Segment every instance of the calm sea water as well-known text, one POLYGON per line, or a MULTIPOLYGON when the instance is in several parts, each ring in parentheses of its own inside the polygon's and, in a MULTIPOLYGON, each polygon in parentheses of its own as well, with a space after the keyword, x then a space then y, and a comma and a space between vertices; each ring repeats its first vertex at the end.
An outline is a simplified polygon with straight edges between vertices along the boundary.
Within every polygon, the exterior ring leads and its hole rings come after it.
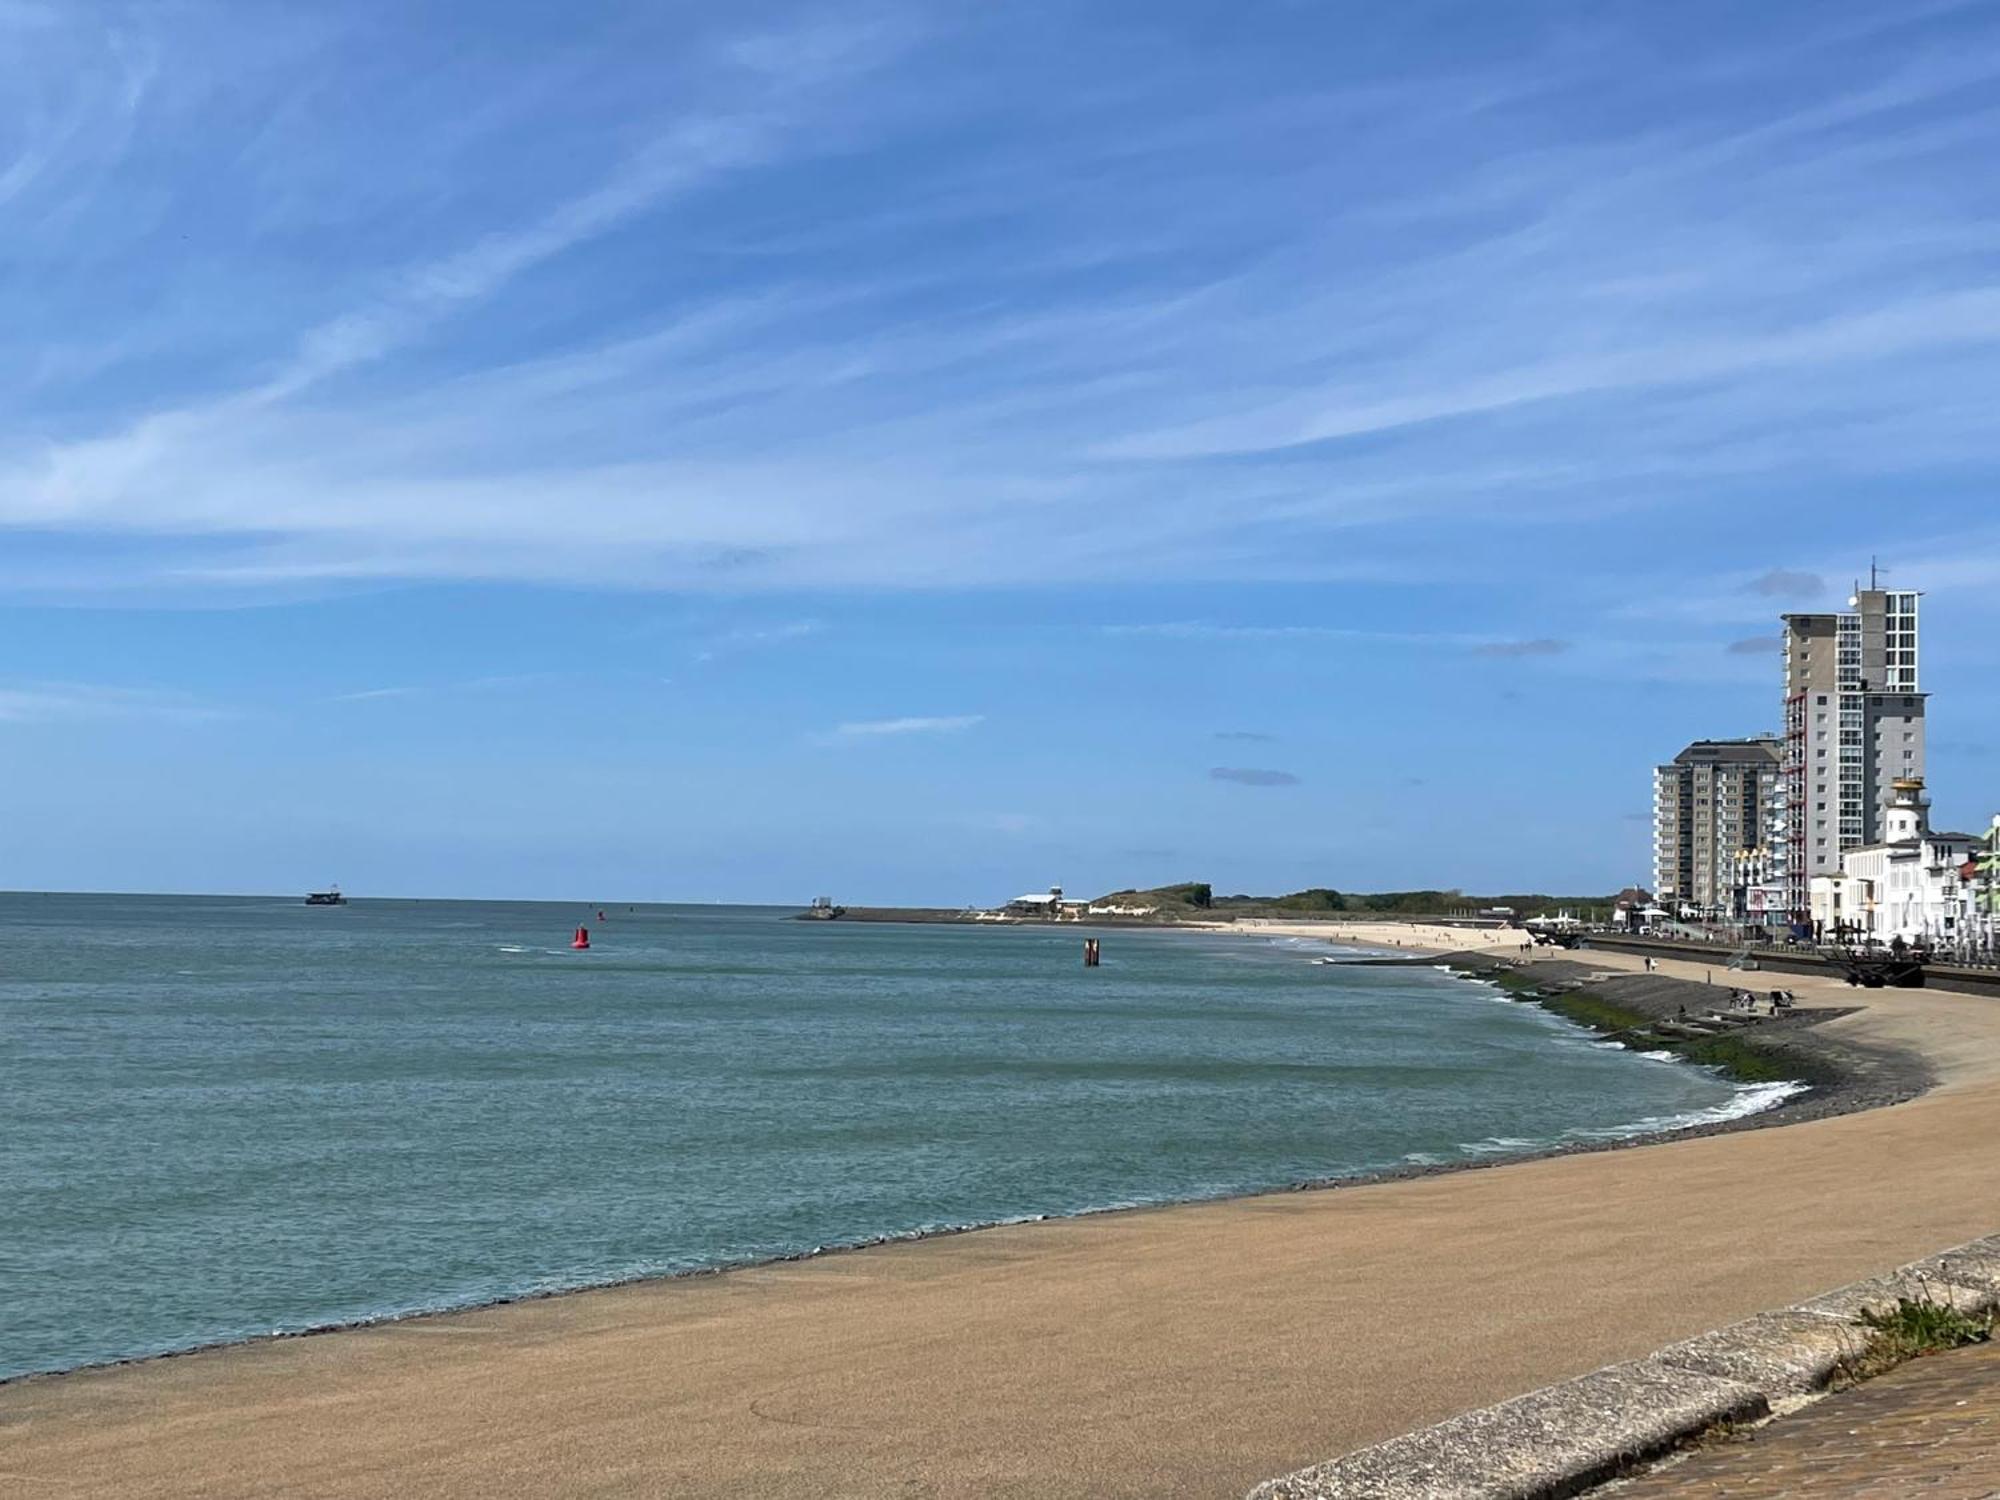
POLYGON ((1314 1177, 1494 1153, 1748 1109, 1761 1099, 1699 1070, 1611 1049, 1546 1014, 1432 970, 1357 970, 1311 964, 1320 944, 1163 932, 1107 932, 1101 969, 1084 971, 1076 932, 808 924, 776 911, 695 907, 592 908, 547 904, 372 902, 309 910, 295 900, 0 895, 0 1377, 519 1293, 744 1261, 923 1229, 1254 1190, 1314 1177), (587 918, 597 946, 576 955, 566 939, 587 918))

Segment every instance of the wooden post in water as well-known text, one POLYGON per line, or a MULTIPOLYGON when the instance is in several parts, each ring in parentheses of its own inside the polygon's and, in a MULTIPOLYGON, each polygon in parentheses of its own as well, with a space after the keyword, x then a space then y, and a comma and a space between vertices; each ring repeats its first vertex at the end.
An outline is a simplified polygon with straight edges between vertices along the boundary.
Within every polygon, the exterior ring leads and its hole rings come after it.
POLYGON ((1083 966, 1091 968, 1098 967, 1100 962, 1099 939, 1092 937, 1084 940, 1083 966))

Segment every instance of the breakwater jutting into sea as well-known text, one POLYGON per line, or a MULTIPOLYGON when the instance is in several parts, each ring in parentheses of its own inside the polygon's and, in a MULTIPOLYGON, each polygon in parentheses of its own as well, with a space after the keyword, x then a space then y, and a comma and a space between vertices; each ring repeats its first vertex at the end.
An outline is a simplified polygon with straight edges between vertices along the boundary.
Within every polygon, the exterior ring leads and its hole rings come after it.
POLYGON ((0 1200, 8 1204, 0 1295, 0 1377, 632 1278, 694 1271, 946 1228, 1274 1189, 1308 1180, 1499 1157, 1719 1120, 1776 1102, 1785 1085, 1737 1086, 1706 1070, 1630 1052, 1484 985, 1433 969, 1315 966, 1328 944, 1278 937, 1147 930, 1103 934, 1101 968, 1084 969, 1075 932, 799 923, 779 909, 595 905, 362 901, 311 910, 296 900, 2 895, 0 910, 0 1200), (591 949, 568 946, 588 920, 591 949))

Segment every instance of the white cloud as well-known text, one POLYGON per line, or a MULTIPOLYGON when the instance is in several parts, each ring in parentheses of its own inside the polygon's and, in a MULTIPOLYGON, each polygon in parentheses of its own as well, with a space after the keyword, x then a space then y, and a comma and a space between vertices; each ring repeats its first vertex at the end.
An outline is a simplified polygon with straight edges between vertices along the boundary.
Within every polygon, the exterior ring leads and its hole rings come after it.
MULTIPOLYGON (((9 364, 65 386, 48 408, 0 399, 1 527, 77 540, 44 571, 50 592, 101 581, 223 599, 369 580, 485 580, 740 591, 1172 580, 1427 580, 1485 569, 1483 538, 1671 510, 1679 537, 1699 534, 1685 509, 1774 476, 1802 485, 1987 464, 2000 302, 1981 271, 2000 237, 1963 196, 1964 166, 2000 135, 1972 95, 2000 69, 1991 49, 1924 50, 1903 34, 1795 77, 1781 56, 1738 47, 1625 71, 1554 50, 1492 77, 1441 75, 1413 56, 1409 76, 1170 112, 1173 70, 1133 72, 1119 101, 1074 99, 1079 144, 1058 150, 1028 128, 973 159, 934 145, 1006 75, 952 82, 892 65, 925 25, 887 11, 716 43, 700 85, 666 91, 676 113, 563 139, 577 168, 518 182, 467 174, 454 204, 487 206, 454 241, 414 233, 316 298, 271 301, 295 319, 281 335, 258 309, 202 308, 236 342, 191 348, 186 382, 154 402, 92 372, 184 351, 150 323, 99 348, 59 327, 15 361, 0 330, 0 398, 9 364), (797 208, 784 174, 863 140, 899 191, 797 208), (1338 126, 1349 148, 1333 157, 1241 167, 1277 131, 1338 126), (1564 113, 1610 76, 1628 93, 1627 128, 1564 113), (611 263, 635 276, 629 300, 593 300, 611 263)), ((125 92, 100 84, 107 119, 172 86, 180 121, 208 97, 175 66, 125 92)), ((121 149, 52 116, 17 149, 24 160, 121 149)), ((385 201, 420 204, 457 162, 427 156, 385 201)))
POLYGON ((1888 359, 1913 353, 2000 342, 2000 292, 1979 289, 1906 299, 1883 307, 1748 337, 1682 339, 1658 329, 1646 341, 1615 352, 1528 363, 1498 370, 1443 389, 1429 385, 1388 397, 1339 388, 1180 427, 1114 441, 1098 450, 1110 458, 1167 459, 1280 450, 1568 398, 1708 382, 1791 367, 1888 359))
POLYGON ((960 733, 972 729, 985 721, 985 715, 918 716, 843 723, 830 733, 832 738, 844 741, 862 740, 895 736, 960 733))
POLYGON ((826 629, 822 621, 814 619, 801 619, 764 625, 736 627, 711 637, 706 644, 693 653, 697 661, 710 661, 726 653, 792 643, 818 635, 826 629))
POLYGON ((27 724, 133 719, 179 722, 197 722, 233 716, 231 711, 177 691, 69 682, 31 682, 0 686, 0 722, 27 724))
POLYGON ((1462 632, 1394 631, 1311 625, 1230 625, 1196 621, 1115 624, 1103 628, 1105 634, 1114 636, 1228 643, 1273 643, 1347 640, 1467 650, 1484 657, 1554 656, 1568 649, 1569 642, 1550 638, 1517 639, 1462 632))

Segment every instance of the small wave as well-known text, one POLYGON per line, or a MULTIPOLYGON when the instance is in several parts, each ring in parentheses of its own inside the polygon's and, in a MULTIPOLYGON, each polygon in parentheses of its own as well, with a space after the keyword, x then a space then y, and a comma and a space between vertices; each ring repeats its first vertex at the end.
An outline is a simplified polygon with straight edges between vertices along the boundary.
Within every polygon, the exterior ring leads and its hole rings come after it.
POLYGON ((1503 1000, 1510 1004, 1514 1002, 1513 996, 1507 991, 1487 980, 1474 975, 1465 973, 1446 965, 1439 964, 1429 966, 1435 971, 1456 980, 1476 987, 1497 999, 1503 1000))
POLYGON ((1505 1137, 1494 1137, 1461 1145, 1461 1150, 1478 1155, 1511 1154, 1539 1147, 1544 1142, 1529 1138, 1505 1137))
POLYGON ((1728 1122, 1762 1112, 1808 1091, 1811 1086, 1799 1081, 1779 1081, 1739 1086, 1731 1098, 1715 1105, 1669 1115, 1648 1117, 1619 1127, 1601 1128, 1576 1128, 1564 1133, 1568 1139, 1623 1139, 1635 1136, 1675 1131, 1728 1122))

